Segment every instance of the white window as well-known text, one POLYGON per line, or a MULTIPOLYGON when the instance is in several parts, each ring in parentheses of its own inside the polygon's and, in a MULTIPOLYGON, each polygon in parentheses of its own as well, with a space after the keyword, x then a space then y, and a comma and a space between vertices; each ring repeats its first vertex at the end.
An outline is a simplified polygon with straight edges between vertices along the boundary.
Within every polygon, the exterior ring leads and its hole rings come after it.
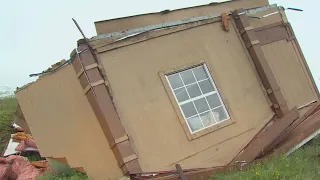
POLYGON ((191 133, 195 133, 209 127, 229 119, 229 115, 222 100, 213 80, 205 64, 188 69, 178 72, 172 74, 166 75, 168 81, 171 89, 173 93, 191 133))

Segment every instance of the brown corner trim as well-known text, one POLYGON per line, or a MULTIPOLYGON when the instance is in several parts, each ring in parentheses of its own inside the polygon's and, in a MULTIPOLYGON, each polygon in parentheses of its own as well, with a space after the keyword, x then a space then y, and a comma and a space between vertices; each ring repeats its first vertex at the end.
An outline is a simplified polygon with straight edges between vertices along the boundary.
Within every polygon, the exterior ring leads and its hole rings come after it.
POLYGON ((138 158, 130 144, 129 139, 121 123, 115 108, 111 97, 106 85, 106 83, 98 64, 97 58, 93 55, 91 51, 81 51, 88 48, 88 44, 83 44, 78 40, 78 47, 76 50, 77 55, 72 64, 76 73, 80 83, 89 102, 95 114, 107 140, 112 151, 118 163, 119 167, 125 175, 128 174, 138 173, 142 172, 140 165, 138 161, 138 158))
POLYGON ((284 23, 282 22, 279 22, 275 23, 259 27, 254 29, 255 32, 258 39, 259 39, 260 43, 261 46, 278 41, 285 39, 287 39, 287 41, 290 41, 292 37, 288 34, 286 26, 288 26, 284 23))
POLYGON ((89 65, 85 67, 85 70, 89 70, 94 68, 99 66, 97 65, 99 64, 95 63, 90 65, 89 65))
POLYGON ((254 29, 256 32, 259 31, 271 28, 279 26, 283 26, 283 27, 286 25, 282 22, 278 22, 270 24, 255 28, 254 29))
POLYGON ((86 93, 87 95, 88 90, 89 91, 91 87, 90 85, 87 85, 85 89, 83 90, 85 95, 86 93))
POLYGON ((112 147, 116 144, 118 144, 129 139, 127 135, 124 136, 117 139, 115 139, 115 142, 112 146, 112 147))
POLYGON ((78 78, 83 74, 84 70, 85 69, 81 69, 76 75, 78 78))
POLYGON ((124 158, 123 159, 123 163, 127 163, 133 160, 137 159, 137 155, 135 154, 133 154, 124 158))
POLYGON ((289 112, 289 109, 282 93, 274 75, 268 62, 262 50, 260 40, 257 35, 256 30, 251 28, 252 27, 249 22, 248 17, 244 12, 244 9, 238 9, 233 12, 232 15, 235 22, 237 28, 239 32, 242 32, 241 37, 244 43, 245 44, 255 66, 262 83, 268 92, 268 97, 272 104, 272 109, 279 118, 282 117, 289 112))

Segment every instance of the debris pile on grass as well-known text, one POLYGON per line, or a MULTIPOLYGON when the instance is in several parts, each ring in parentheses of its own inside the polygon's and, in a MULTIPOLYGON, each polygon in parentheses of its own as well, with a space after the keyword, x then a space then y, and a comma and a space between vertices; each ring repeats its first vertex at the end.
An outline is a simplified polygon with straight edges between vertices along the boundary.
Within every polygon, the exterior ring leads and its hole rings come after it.
POLYGON ((6 158, 0 158, 0 179, 7 179, 26 180, 36 180, 37 176, 43 175, 48 169, 49 168, 44 168, 38 169, 30 163, 28 159, 24 157, 20 156, 13 155, 6 158))

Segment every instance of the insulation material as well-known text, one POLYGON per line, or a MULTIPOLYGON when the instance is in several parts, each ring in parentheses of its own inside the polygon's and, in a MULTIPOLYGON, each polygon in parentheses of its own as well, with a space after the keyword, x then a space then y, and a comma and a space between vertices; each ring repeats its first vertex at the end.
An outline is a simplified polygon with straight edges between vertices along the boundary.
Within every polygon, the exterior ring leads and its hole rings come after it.
POLYGON ((0 161, 0 179, 7 179, 26 180, 36 180, 37 176, 43 175, 46 170, 47 169, 38 169, 33 166, 28 160, 27 158, 19 156, 13 156, 15 155, 5 158, 1 158, 0 161))

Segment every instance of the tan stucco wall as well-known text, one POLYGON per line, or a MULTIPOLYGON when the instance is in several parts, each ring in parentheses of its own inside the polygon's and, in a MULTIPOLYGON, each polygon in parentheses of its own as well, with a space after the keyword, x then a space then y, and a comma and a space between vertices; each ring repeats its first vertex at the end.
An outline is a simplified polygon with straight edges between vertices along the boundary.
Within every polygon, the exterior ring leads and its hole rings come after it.
POLYGON ((89 103, 83 92, 72 65, 67 66, 53 74, 42 77, 37 81, 26 88, 17 92, 17 98, 37 144, 42 156, 47 157, 54 157, 56 158, 65 157, 71 167, 83 167, 89 176, 96 180, 117 179, 123 175, 103 133, 101 128, 89 103))
POLYGON ((226 33, 221 28, 220 23, 214 23, 160 37, 99 54, 101 61, 105 69, 108 81, 121 121, 130 137, 131 142, 136 152, 143 171, 154 171, 174 169, 174 164, 179 162, 184 168, 196 168, 223 165, 230 161, 243 146, 257 131, 261 125, 272 117, 272 113, 252 65, 234 29, 230 23, 230 32, 226 33), (182 127, 172 103, 161 79, 159 73, 161 71, 185 65, 203 60, 212 70, 212 75, 231 116, 236 123, 190 141, 188 139, 182 127))
POLYGON ((143 27, 148 25, 152 25, 166 22, 171 21, 177 21, 194 17, 203 16, 210 14, 218 13, 227 12, 240 8, 248 9, 249 8, 259 7, 263 6, 268 5, 268 0, 233 0, 232 2, 228 2, 215 5, 211 5, 195 7, 172 11, 168 14, 154 13, 123 18, 110 20, 105 21, 95 22, 96 31, 98 35, 112 32, 116 32, 125 30, 130 29, 143 27))
POLYGON ((304 105, 310 102, 318 99, 317 95, 315 91, 309 78, 304 65, 298 53, 296 45, 292 42, 286 40, 283 40, 275 42, 262 46, 263 51, 265 54, 278 82, 290 109, 295 106, 299 107, 304 105))

